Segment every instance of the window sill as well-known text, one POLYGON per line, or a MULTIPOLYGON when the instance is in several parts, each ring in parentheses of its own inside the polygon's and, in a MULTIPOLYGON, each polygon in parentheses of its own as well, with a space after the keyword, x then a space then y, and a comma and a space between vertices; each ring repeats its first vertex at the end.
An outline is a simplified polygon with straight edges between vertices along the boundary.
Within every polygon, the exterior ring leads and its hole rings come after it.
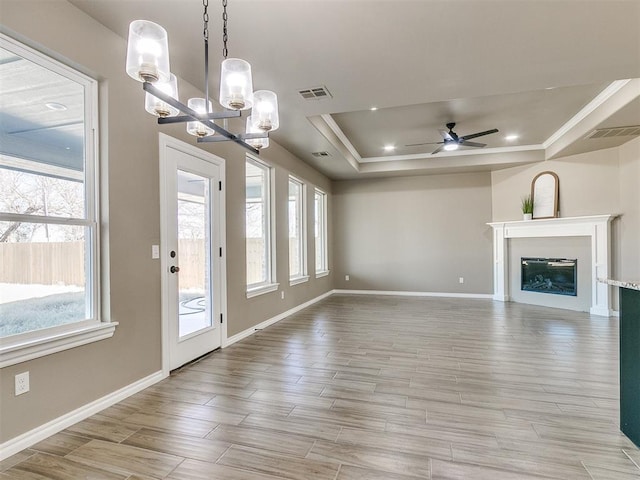
POLYGON ((2 368, 58 352, 94 342, 112 337, 118 324, 117 322, 104 322, 99 324, 64 332, 59 333, 45 337, 28 339, 6 345, 4 339, 0 344, 0 368, 2 368))
POLYGON ((251 298, 268 293, 272 292, 277 291, 279 287, 279 283, 271 283, 273 284, 263 285, 256 287, 247 290, 246 294, 246 298, 251 298))
POLYGON ((304 276, 299 276, 291 278, 289 283, 291 287, 292 286, 307 282, 309 280, 309 276, 307 275, 302 275, 304 276))
POLYGON ((322 271, 316 272, 315 277, 316 279, 319 278, 325 277, 329 275, 330 271, 329 270, 326 270, 322 271))

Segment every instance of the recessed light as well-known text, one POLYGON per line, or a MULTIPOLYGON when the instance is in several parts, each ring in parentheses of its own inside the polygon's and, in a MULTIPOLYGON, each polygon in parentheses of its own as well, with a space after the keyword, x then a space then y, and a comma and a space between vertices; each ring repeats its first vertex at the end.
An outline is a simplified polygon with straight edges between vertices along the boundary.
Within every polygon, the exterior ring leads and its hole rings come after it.
POLYGON ((51 110, 58 111, 63 111, 67 110, 67 106, 63 104, 55 102, 50 102, 45 104, 46 107, 51 110))
POLYGON ((370 111, 377 111, 378 109, 378 107, 374 106, 370 108, 370 111))
POLYGON ((513 141, 518 139, 520 135, 512 134, 510 135, 505 136, 505 140, 509 141, 513 141))
POLYGON ((384 150, 388 152, 396 150, 394 145, 385 145, 384 148, 384 150))

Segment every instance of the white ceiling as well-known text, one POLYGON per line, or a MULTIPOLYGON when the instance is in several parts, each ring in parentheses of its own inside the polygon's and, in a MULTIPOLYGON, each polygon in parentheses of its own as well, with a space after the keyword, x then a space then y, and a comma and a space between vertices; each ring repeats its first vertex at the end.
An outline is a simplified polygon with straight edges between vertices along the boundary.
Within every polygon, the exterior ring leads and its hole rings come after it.
MULTIPOLYGON (((255 89, 272 89, 279 95, 281 126, 271 137, 305 161, 335 179, 379 175, 485 170, 618 145, 631 139, 623 137, 600 141, 583 139, 595 127, 640 124, 640 87, 638 82, 610 84, 616 80, 640 77, 640 1, 634 0, 423 0, 229 0, 229 54, 251 62, 255 89), (451 121, 457 124, 455 130, 460 136, 497 127, 501 132, 476 139, 488 145, 485 149, 430 155, 435 146, 403 147, 409 143, 440 141, 438 130, 451 121), (325 85, 333 96, 325 100, 303 100, 297 90, 325 85), (311 152, 327 151, 330 157, 314 158, 311 152), (506 142, 506 134, 519 134, 518 141, 506 142), (384 152, 385 144, 397 145, 394 152, 384 152)), ((73 4, 124 38, 130 22, 141 17, 162 24, 169 33, 172 72, 197 86, 202 86, 202 6, 200 0, 70 0, 73 4)), ((221 59, 221 4, 212 0, 210 7, 211 88, 217 92, 218 63, 221 59)))

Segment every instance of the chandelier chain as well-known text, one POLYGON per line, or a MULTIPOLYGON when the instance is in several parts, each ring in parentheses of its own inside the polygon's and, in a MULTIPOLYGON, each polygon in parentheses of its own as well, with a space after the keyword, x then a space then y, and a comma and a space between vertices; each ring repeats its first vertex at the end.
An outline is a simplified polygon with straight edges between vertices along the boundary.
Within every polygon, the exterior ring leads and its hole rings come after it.
POLYGON ((209 19, 208 10, 208 0, 203 0, 204 11, 203 14, 203 36, 205 41, 208 41, 209 37, 208 24, 209 19))
POLYGON ((228 49, 227 44, 228 40, 227 19, 228 21, 227 6, 228 0, 222 0, 223 12, 222 16, 223 24, 223 38, 222 36, 223 42, 223 58, 227 60, 228 53, 228 49))

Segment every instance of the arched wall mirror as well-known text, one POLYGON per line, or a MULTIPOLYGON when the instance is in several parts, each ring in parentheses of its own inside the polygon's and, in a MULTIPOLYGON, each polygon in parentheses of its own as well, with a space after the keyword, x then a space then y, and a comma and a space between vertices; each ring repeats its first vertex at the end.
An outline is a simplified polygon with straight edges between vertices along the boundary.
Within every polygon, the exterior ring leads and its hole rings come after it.
POLYGON ((559 205, 559 179, 556 173, 549 171, 539 173, 533 180, 531 187, 531 197, 533 201, 533 219, 550 218, 554 218, 559 216, 558 203, 559 205))

